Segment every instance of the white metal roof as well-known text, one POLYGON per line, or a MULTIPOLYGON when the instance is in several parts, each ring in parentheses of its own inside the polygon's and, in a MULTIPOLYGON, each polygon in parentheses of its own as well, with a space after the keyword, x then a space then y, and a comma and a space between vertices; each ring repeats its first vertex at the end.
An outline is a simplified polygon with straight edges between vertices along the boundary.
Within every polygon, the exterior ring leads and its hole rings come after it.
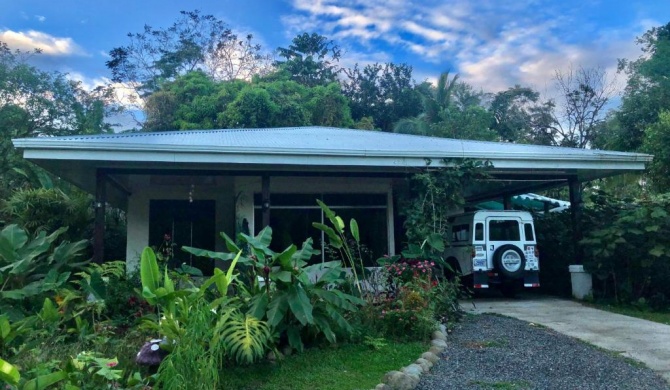
MULTIPOLYGON (((103 169, 121 184, 133 174, 170 175, 180 174, 289 175, 329 175, 333 176, 406 174, 428 166, 439 166, 444 158, 467 158, 491 161, 494 179, 484 183, 478 182, 466 190, 472 201, 492 199, 502 194, 518 194, 563 185, 570 178, 586 180, 614 175, 622 172, 643 170, 652 157, 646 154, 450 139, 359 130, 322 127, 205 130, 26 138, 13 140, 14 146, 22 150, 25 158, 90 192, 94 192, 97 169, 103 169)), ((119 191, 116 195, 121 202, 126 195, 119 191)))
POLYGON ((32 159, 94 160, 201 163, 327 165, 393 167, 425 167, 427 159, 458 158, 489 159, 496 168, 616 169, 633 170, 644 169, 644 163, 651 161, 651 156, 644 154, 505 143, 461 140, 360 130, 322 127, 205 130, 53 137, 13 139, 15 147, 24 149, 24 157, 32 159))

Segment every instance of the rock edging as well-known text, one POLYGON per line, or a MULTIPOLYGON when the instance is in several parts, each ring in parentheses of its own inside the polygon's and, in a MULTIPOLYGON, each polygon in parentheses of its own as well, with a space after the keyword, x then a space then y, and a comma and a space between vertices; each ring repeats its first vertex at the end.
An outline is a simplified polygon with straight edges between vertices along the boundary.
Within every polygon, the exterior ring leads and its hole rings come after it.
POLYGON ((439 359, 439 354, 443 352, 446 348, 447 333, 445 325, 441 324, 437 330, 432 333, 431 338, 430 349, 422 354, 415 362, 397 371, 396 370, 387 372, 384 376, 381 383, 376 386, 374 390, 411 390, 417 387, 421 375, 429 372, 432 367, 439 359))

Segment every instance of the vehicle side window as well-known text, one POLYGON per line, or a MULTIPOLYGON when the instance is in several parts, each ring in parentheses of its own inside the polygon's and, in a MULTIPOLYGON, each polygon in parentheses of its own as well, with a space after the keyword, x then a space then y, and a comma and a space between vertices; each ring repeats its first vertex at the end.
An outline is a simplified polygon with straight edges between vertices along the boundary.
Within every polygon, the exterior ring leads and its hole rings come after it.
POLYGON ((469 237, 469 225, 467 224, 463 224, 461 225, 457 225, 452 227, 452 241, 455 242, 461 242, 468 241, 469 237))
POLYGON ((520 227, 518 222, 514 220, 490 220, 489 223, 489 241, 520 241, 520 227))
POLYGON ((534 241, 533 226, 533 225, 529 223, 525 223, 527 224, 524 224, 524 229, 525 237, 526 241, 534 241))
POLYGON ((474 240, 477 241, 483 241, 484 239, 484 234, 483 223, 476 223, 475 228, 475 236, 474 240))

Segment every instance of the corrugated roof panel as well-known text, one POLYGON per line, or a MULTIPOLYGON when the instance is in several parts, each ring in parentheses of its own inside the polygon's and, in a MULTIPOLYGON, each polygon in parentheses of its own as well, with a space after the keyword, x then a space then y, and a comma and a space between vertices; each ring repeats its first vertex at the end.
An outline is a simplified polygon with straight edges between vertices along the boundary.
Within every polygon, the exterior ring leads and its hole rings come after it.
POLYGON ((94 148, 117 150, 127 147, 135 149, 146 147, 149 151, 156 146, 163 146, 167 149, 205 150, 210 153, 246 150, 253 150, 254 152, 311 154, 328 153, 351 155, 439 156, 488 156, 492 154, 554 156, 581 156, 595 158, 599 155, 629 157, 638 156, 647 161, 648 155, 618 152, 506 143, 462 140, 361 130, 320 127, 293 127, 288 128, 236 129, 178 131, 143 133, 129 133, 77 136, 50 137, 15 140, 15 146, 20 147, 86 146, 94 148))

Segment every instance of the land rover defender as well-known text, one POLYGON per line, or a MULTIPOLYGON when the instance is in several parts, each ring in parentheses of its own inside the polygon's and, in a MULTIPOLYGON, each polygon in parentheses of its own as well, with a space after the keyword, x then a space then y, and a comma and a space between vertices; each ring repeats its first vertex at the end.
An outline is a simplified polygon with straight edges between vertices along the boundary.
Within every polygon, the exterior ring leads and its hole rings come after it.
POLYGON ((529 212, 508 210, 501 211, 478 211, 456 215, 449 218, 449 231, 450 245, 445 251, 445 258, 450 267, 461 275, 475 289, 486 289, 494 286, 499 288, 505 296, 512 296, 523 287, 530 288, 539 287, 539 255, 532 216, 529 212))

